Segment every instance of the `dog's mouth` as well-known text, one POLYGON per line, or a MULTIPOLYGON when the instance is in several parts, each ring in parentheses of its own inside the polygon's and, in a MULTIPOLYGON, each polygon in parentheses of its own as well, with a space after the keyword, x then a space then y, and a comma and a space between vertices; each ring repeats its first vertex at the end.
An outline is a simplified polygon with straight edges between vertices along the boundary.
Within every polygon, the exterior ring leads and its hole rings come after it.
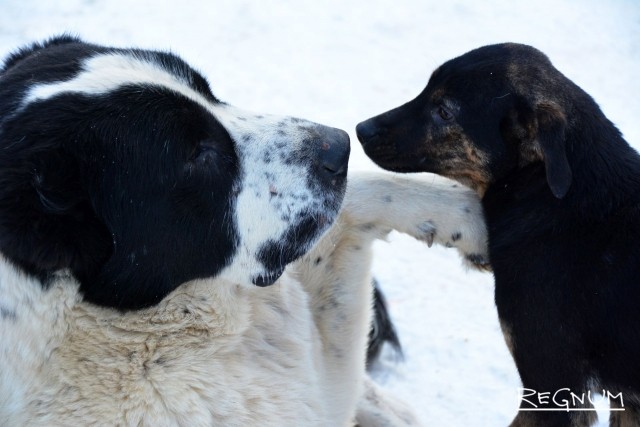
POLYGON ((259 287, 266 287, 271 285, 275 283, 281 276, 285 269, 285 265, 275 270, 269 272, 255 276, 252 280, 253 284, 259 287))
POLYGON ((365 148, 365 152, 371 160, 383 169, 399 173, 412 173, 427 172, 436 173, 437 165, 426 156, 416 156, 404 155, 395 150, 391 150, 387 153, 378 152, 376 153, 369 153, 365 148))
POLYGON ((365 147, 365 152, 370 159, 378 166, 386 170, 402 173, 423 172, 427 172, 427 163, 426 158, 422 159, 418 159, 414 156, 401 155, 397 150, 388 150, 384 152, 379 151, 375 152, 368 152, 365 147))
POLYGON ((298 222, 289 228, 277 239, 272 239, 263 244, 258 253, 258 259, 264 267, 264 271, 252 278, 252 283, 257 286, 264 287, 274 284, 283 273, 287 265, 293 262, 305 254, 319 239, 328 228, 332 225, 338 214, 338 208, 329 212, 304 214, 298 222))

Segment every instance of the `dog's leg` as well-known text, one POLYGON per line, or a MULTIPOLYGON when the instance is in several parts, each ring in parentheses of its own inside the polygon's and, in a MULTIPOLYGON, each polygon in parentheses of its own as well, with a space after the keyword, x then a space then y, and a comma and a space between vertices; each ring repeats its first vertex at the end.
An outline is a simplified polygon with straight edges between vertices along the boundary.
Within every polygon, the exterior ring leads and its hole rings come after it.
POLYGON ((597 416, 595 412, 544 412, 519 412, 509 427, 538 427, 543 426, 566 427, 584 427, 593 426, 597 421, 597 416))
POLYGON ((489 269, 487 242, 487 231, 480 202, 475 192, 448 179, 429 174, 401 175, 384 173, 356 173, 351 176, 348 186, 348 193, 344 203, 343 211, 349 222, 355 223, 364 228, 372 226, 384 235, 393 229, 424 241, 430 246, 434 242, 450 247, 456 247, 467 264, 480 269, 489 269))
POLYGON ((548 426, 567 427, 589 427, 595 424, 598 418, 587 392, 593 387, 588 384, 589 375, 584 362, 578 355, 579 343, 564 331, 571 328, 554 328, 548 324, 549 318, 536 317, 535 327, 531 328, 519 321, 516 313, 516 323, 501 318, 500 322, 520 375, 523 384, 519 410, 510 427, 548 426), (563 343, 558 346, 549 345, 548 342, 563 343), (518 324, 520 329, 515 328, 518 324))
POLYGON ((577 372, 564 369, 566 361, 551 358, 533 357, 527 361, 523 361, 516 349, 516 363, 523 382, 523 391, 521 399, 519 412, 510 425, 512 427, 554 426, 559 427, 591 427, 597 422, 598 418, 593 405, 586 396, 588 389, 581 381, 582 376, 577 372), (584 398, 574 400, 568 396, 569 391, 584 398), (549 360, 547 364, 540 364, 539 360, 549 360), (536 363, 536 369, 531 368, 530 362, 536 363))
POLYGON ((620 404, 620 402, 614 399, 610 401, 610 407, 613 409, 625 409, 622 411, 611 411, 610 414, 609 423, 610 427, 625 427, 640 426, 640 407, 635 403, 640 401, 640 399, 635 395, 631 396, 625 396, 624 407, 620 404))
POLYGON ((357 426, 362 427, 386 427, 411 426, 415 427, 421 425, 414 415, 413 411, 401 402, 385 393, 368 377, 364 380, 364 392, 358 404, 356 420, 357 426))
POLYGON ((486 266, 486 233, 480 205, 475 193, 433 176, 400 177, 389 173, 355 174, 350 177, 341 214, 329 231, 313 249, 290 269, 307 290, 316 326, 322 339, 325 387, 328 398, 342 403, 329 406, 345 413, 335 413, 334 417, 348 416, 355 411, 357 400, 362 392, 362 382, 365 377, 365 354, 371 314, 371 245, 375 239, 384 237, 393 229, 409 234, 430 244, 434 242, 457 247, 469 261, 480 266, 486 266))
MULTIPOLYGON (((574 427, 586 427, 593 426, 597 421, 597 414, 594 412, 563 412, 559 413, 555 412, 519 412, 509 427, 537 427, 541 426, 574 427)), ((639 424, 627 424, 636 426, 639 424)))
POLYGON ((370 272, 371 268, 371 247, 374 240, 382 235, 374 229, 365 230, 346 222, 343 214, 315 247, 292 266, 291 271, 306 290, 317 330, 321 339, 321 357, 319 369, 323 372, 322 377, 325 398, 331 403, 326 406, 335 413, 329 415, 329 419, 341 419, 345 422, 339 425, 349 425, 353 420, 359 398, 362 392, 362 381, 365 376, 365 364, 368 333, 371 321, 372 289, 370 272))

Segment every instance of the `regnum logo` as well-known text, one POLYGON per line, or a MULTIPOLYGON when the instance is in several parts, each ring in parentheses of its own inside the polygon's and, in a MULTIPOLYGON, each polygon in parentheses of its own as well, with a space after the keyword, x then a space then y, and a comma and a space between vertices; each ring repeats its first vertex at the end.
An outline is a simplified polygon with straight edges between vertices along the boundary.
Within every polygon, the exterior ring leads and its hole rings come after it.
POLYGON ((520 388, 519 393, 520 411, 596 411, 595 406, 605 402, 609 404, 611 411, 624 411, 624 401, 622 392, 614 393, 608 390, 602 390, 602 393, 593 393, 590 391, 577 393, 568 388, 564 388, 554 391, 539 391, 527 388, 520 388))

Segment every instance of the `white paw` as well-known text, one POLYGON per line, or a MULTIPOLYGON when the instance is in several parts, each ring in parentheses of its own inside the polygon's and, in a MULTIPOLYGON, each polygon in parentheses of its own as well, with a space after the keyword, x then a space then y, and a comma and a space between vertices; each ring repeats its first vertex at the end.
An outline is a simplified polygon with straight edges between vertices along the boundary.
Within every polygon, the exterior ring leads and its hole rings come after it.
POLYGON ((486 227, 481 216, 475 215, 472 211, 468 212, 464 211, 467 215, 461 218, 456 218, 453 214, 450 220, 444 221, 440 224, 433 220, 419 222, 409 234, 431 247, 434 242, 447 247, 456 248, 464 260, 464 264, 469 267, 483 271, 491 271, 488 251, 486 227))

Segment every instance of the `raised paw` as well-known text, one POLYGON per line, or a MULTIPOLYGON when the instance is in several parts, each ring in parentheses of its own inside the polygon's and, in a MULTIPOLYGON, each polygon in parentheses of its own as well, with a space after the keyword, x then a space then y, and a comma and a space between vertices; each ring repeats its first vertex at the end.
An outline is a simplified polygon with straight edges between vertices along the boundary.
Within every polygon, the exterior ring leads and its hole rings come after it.
POLYGON ((488 252, 486 228, 481 216, 472 209, 464 209, 462 215, 454 214, 438 222, 431 220, 419 222, 409 234, 419 240, 426 242, 430 248, 435 242, 446 247, 456 248, 462 257, 466 266, 482 271, 491 271, 488 252))
POLYGON ((414 236, 417 239, 423 241, 427 243, 428 247, 432 247, 436 233, 436 229, 434 225, 429 221, 423 223, 418 225, 417 232, 414 236))
POLYGON ((468 267, 482 271, 492 271, 492 268, 489 259, 486 255, 480 254, 467 254, 464 258, 464 262, 468 267))

